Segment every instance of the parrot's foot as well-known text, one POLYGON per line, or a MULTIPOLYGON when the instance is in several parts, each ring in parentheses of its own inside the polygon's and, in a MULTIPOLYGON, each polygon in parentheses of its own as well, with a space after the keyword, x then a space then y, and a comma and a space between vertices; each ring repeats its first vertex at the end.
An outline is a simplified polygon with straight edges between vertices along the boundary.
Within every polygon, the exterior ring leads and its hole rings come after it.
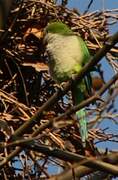
POLYGON ((58 88, 56 89, 61 89, 63 92, 64 88, 64 87, 66 83, 67 82, 62 82, 61 84, 55 84, 54 87, 58 88))

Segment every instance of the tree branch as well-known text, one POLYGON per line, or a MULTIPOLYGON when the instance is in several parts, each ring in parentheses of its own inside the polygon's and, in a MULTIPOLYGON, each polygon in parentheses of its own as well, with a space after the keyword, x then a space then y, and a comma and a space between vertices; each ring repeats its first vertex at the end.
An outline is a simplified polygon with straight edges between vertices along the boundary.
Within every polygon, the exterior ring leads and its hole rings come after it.
MULTIPOLYGON (((5 147, 10 146, 22 146, 24 150, 25 149, 36 151, 44 154, 48 156, 52 156, 58 158, 62 160, 71 162, 71 163, 75 162, 79 162, 78 166, 77 164, 76 167, 77 168, 83 168, 80 166, 86 166, 91 169, 90 170, 90 172, 92 167, 92 171, 94 171, 98 170, 107 172, 114 175, 118 175, 118 167, 111 164, 115 164, 118 163, 118 153, 113 153, 106 156, 102 156, 96 159, 95 157, 90 158, 67 151, 62 150, 58 148, 53 148, 46 145, 41 144, 32 138, 29 139, 18 140, 14 142, 7 145, 5 145, 5 147), (103 162, 104 161, 106 162, 103 162)), ((80 171, 79 174, 80 176, 80 171)), ((85 168, 86 170, 86 167, 85 168)))
POLYGON ((78 110, 79 110, 84 107, 88 105, 94 101, 98 99, 98 100, 100 99, 100 95, 102 95, 114 82, 115 84, 115 82, 118 78, 118 73, 112 77, 112 79, 107 82, 96 94, 79 104, 75 106, 73 106, 70 108, 64 113, 57 117, 53 119, 49 119, 51 120, 47 122, 46 123, 41 125, 32 135, 32 137, 34 137, 38 135, 43 130, 46 128, 47 128, 52 125, 53 125, 53 122, 56 122, 60 120, 61 119, 65 118, 66 116, 71 114, 77 111, 78 110))
POLYGON ((68 151, 64 151, 60 149, 56 148, 54 148, 41 144, 39 144, 36 140, 30 139, 23 140, 25 139, 21 140, 17 140, 17 141, 7 145, 10 146, 22 146, 24 148, 28 149, 42 153, 46 155, 55 157, 65 161, 74 162, 81 162, 78 165, 78 167, 83 165, 93 169, 94 170, 98 170, 105 171, 112 174, 117 175, 118 175, 118 167, 114 165, 109 164, 111 163, 114 164, 115 162, 115 165, 118 161, 118 153, 111 154, 106 156, 103 156, 97 159, 95 158, 88 158, 84 156, 73 153, 68 151), (109 163, 105 163, 108 162, 110 162, 109 163), (105 161, 107 162, 103 162, 104 161, 105 161), (111 160, 112 158, 112 162, 111 160))

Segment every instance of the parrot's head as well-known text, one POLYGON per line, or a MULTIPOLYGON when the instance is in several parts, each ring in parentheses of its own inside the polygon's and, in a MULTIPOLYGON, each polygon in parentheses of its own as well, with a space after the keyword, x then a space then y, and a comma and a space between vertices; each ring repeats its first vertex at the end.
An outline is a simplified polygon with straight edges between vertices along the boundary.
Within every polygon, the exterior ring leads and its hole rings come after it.
POLYGON ((72 30, 65 24, 61 22, 54 22, 49 24, 48 24, 45 29, 45 33, 59 34, 64 35, 69 35, 73 34, 72 30))

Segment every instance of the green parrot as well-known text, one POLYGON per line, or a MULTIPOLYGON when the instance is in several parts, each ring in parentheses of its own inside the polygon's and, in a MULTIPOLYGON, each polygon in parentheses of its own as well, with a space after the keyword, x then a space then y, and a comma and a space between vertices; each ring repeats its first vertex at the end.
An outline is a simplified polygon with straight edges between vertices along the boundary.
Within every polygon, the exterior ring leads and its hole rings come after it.
MULTIPOLYGON (((85 43, 82 39, 82 38, 74 34, 74 32, 65 24, 61 22, 53 22, 46 26, 44 36, 44 43, 46 44, 46 48, 49 58, 49 70, 52 77, 57 83, 61 83, 66 81, 70 79, 75 75, 79 73, 82 68, 88 61, 90 57, 90 55, 87 47, 85 43)), ((88 76, 82 79, 81 82, 77 83, 73 83, 72 92, 74 103, 76 105, 82 102, 85 98, 84 94, 87 88, 90 89, 90 84, 89 80, 88 76)), ((86 145, 86 141, 88 137, 87 123, 86 112, 85 108, 83 108, 76 112, 76 114, 79 124, 80 134, 82 143, 85 148, 86 145)))

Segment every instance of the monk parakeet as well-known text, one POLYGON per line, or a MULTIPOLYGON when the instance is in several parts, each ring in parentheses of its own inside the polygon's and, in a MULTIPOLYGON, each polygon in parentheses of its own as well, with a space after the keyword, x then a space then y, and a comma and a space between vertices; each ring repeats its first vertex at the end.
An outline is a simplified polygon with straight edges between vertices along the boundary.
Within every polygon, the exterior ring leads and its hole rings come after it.
MULTIPOLYGON (((50 24, 45 28, 45 32, 44 41, 46 43, 46 47, 49 58, 49 70, 52 77, 57 83, 61 83, 68 80, 74 76, 72 75, 78 74, 82 68, 88 61, 90 57, 90 55, 87 47, 85 43, 82 39, 82 38, 74 34, 74 32, 65 24, 61 22, 54 22, 50 24)), ((83 145, 84 146, 85 146, 87 138, 88 138, 87 124, 86 117, 86 112, 85 108, 83 108, 75 113, 79 122, 80 134, 83 145)), ((86 89, 86 85, 88 84, 89 86, 88 79, 85 84, 85 78, 78 83, 74 84, 73 85, 72 90, 75 104, 77 104, 81 103, 84 99, 84 93, 86 89)))

